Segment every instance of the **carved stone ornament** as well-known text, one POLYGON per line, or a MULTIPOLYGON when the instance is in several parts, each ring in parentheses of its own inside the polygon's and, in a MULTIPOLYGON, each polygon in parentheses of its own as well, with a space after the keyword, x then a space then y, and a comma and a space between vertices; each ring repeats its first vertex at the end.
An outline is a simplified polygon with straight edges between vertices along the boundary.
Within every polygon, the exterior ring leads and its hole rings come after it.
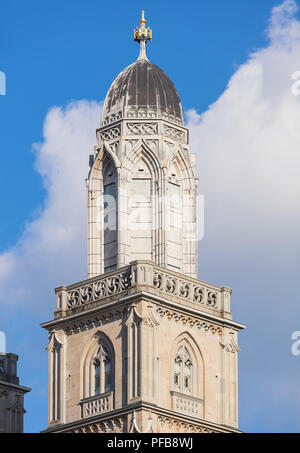
POLYGON ((67 306, 70 310, 70 308, 74 308, 80 305, 89 303, 111 295, 120 293, 128 289, 131 285, 131 274, 127 272, 122 272, 107 278, 102 278, 98 281, 89 284, 70 291, 68 291, 68 299, 67 306))
POLYGON ((157 123, 147 123, 141 122, 143 123, 127 123, 128 135, 156 135, 158 132, 158 128, 157 123))
POLYGON ((221 346, 226 352, 234 354, 240 352, 240 349, 235 342, 235 341, 232 334, 232 337, 230 341, 226 343, 219 342, 221 346))
POLYGON ((182 314, 180 314, 172 310, 167 309, 162 307, 157 307, 157 313, 161 318, 166 317, 170 321, 172 320, 176 322, 180 322, 184 325, 189 324, 191 328, 192 326, 207 333, 222 335, 222 328, 218 326, 196 318, 182 314))
POLYGON ((115 127, 113 127, 104 131, 102 131, 100 135, 102 140, 108 141, 113 139, 119 137, 121 133, 121 126, 119 125, 115 127))

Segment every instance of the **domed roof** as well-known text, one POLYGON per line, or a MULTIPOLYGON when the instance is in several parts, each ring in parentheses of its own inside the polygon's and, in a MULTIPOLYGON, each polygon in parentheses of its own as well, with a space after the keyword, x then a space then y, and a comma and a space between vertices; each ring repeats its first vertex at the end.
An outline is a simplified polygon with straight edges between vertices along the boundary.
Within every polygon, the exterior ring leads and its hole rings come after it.
POLYGON ((184 124, 182 109, 180 99, 177 91, 173 83, 167 75, 160 68, 153 64, 146 58, 139 58, 136 62, 124 69, 115 80, 108 91, 103 108, 102 119, 102 125, 109 124, 112 120, 122 118, 164 118, 182 125, 184 124))
POLYGON ((134 32, 134 40, 140 43, 140 54, 137 61, 123 70, 113 82, 107 94, 104 104, 102 114, 102 127, 121 118, 155 118, 164 119, 184 126, 184 121, 180 99, 177 91, 173 83, 167 75, 158 67, 150 62, 146 56, 146 43, 152 40, 152 30, 145 27, 146 21, 144 17, 144 11, 142 11, 142 17, 140 21, 140 28, 137 27, 134 32))

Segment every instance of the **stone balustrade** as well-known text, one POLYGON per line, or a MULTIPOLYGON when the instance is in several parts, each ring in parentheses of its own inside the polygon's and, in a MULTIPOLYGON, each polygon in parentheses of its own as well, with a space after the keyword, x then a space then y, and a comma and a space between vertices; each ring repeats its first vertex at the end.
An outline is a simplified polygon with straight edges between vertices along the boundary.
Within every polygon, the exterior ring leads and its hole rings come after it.
POLYGON ((113 392, 107 392, 107 393, 84 399, 80 401, 81 409, 82 407, 82 418, 91 417, 95 415, 99 414, 113 410, 113 392))
POLYGON ((182 394, 171 390, 172 406, 172 410, 179 413, 183 414, 188 415, 195 418, 203 418, 203 400, 187 395, 182 394))
POLYGON ((230 313, 230 299, 231 289, 217 286, 198 280, 159 266, 154 263, 147 261, 135 261, 129 265, 69 286, 69 287, 62 286, 56 289, 57 301, 57 311, 65 311, 67 316, 69 311, 78 307, 86 307, 88 310, 88 304, 95 302, 104 300, 111 296, 131 294, 138 291, 146 291, 152 294, 177 302, 189 301, 193 306, 208 310, 210 312, 221 312, 230 313))

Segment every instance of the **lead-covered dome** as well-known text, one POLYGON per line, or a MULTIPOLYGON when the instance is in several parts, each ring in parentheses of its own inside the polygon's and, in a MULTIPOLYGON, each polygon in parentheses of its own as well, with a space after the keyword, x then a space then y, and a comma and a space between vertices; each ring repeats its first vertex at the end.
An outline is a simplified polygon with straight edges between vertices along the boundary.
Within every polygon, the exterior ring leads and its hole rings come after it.
POLYGON ((102 126, 110 123, 122 118, 163 118, 178 124, 183 125, 184 123, 181 102, 177 91, 173 83, 163 70, 151 63, 146 57, 142 50, 139 59, 134 63, 123 70, 113 82, 108 92, 104 103, 102 115, 102 126))

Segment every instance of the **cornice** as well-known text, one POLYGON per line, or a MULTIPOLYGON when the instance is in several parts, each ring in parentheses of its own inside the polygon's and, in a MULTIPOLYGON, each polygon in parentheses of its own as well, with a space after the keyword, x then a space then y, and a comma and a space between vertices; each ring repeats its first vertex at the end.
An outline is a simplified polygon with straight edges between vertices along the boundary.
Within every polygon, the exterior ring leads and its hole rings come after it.
POLYGON ((3 388, 11 390, 20 392, 23 394, 30 392, 32 389, 28 387, 23 386, 3 381, 0 380, 0 388, 3 388))
POLYGON ((123 423, 129 415, 133 416, 134 412, 142 410, 147 410, 153 415, 155 415, 162 420, 164 419, 168 419, 178 423, 181 425, 191 426, 202 428, 207 432, 224 433, 242 433, 238 428, 212 423, 206 420, 195 418, 188 415, 182 414, 158 407, 145 401, 138 401, 138 402, 125 406, 125 407, 91 417, 83 419, 74 422, 53 426, 41 432, 44 433, 48 433, 71 432, 83 428, 87 428, 98 423, 108 422, 112 420, 119 420, 123 423))
POLYGON ((114 319, 119 319, 126 316, 131 304, 142 298, 152 302, 154 301, 159 303, 156 307, 157 315, 163 316, 167 315, 168 318, 185 323, 191 323, 197 327, 212 331, 212 333, 222 333, 216 330, 216 326, 220 328, 227 327, 237 331, 244 329, 245 325, 220 317, 216 316, 173 302, 164 299, 151 293, 141 291, 125 296, 121 297, 117 300, 97 307, 93 309, 55 320, 41 324, 42 327, 48 330, 55 328, 60 328, 65 329, 69 326, 75 325, 80 331, 80 325, 86 324, 85 329, 89 326, 96 327, 98 323, 102 324, 114 319), (197 320, 206 322, 206 325, 197 325, 197 320), (164 309, 170 310, 168 312, 162 313, 164 309), (100 316, 96 320, 92 320, 97 317, 96 315, 100 316))

